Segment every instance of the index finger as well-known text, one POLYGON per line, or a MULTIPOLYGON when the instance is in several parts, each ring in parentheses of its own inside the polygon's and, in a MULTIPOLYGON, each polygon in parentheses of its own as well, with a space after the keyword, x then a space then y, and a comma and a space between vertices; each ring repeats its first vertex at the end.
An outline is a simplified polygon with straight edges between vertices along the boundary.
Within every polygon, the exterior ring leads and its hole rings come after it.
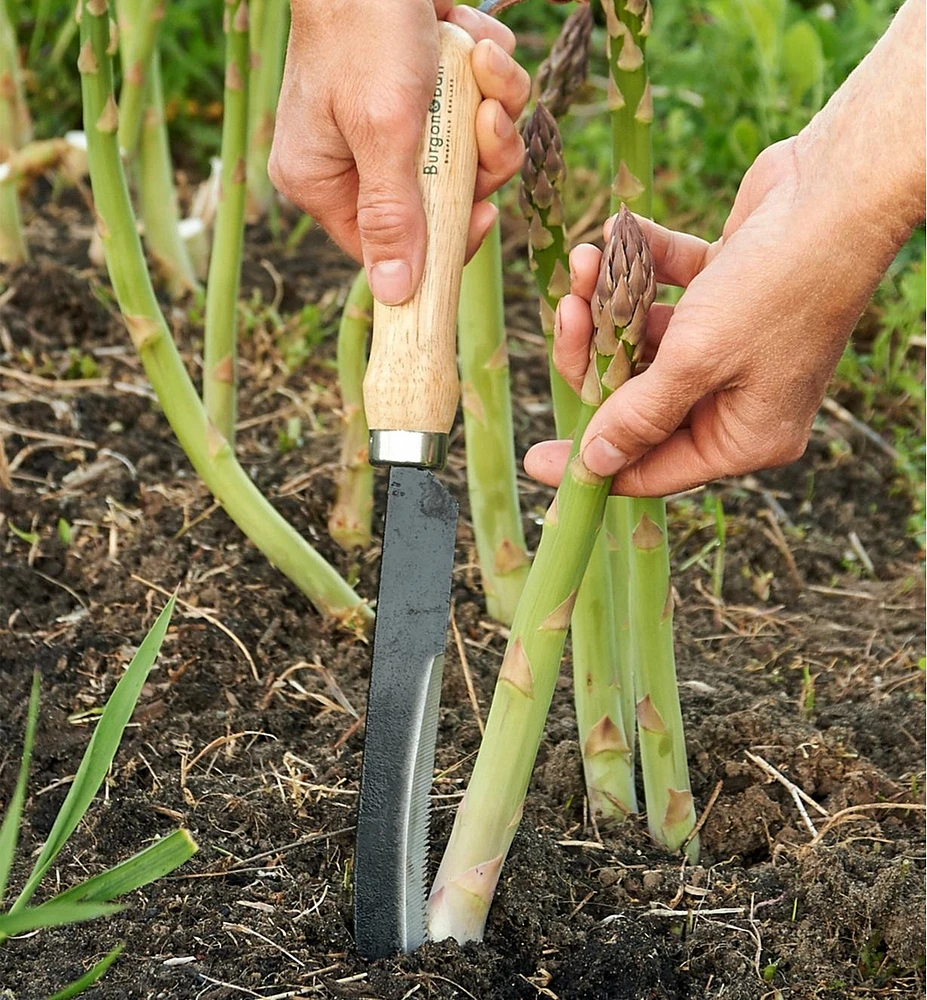
POLYGON ((460 26, 477 42, 489 38, 502 48, 510 55, 515 51, 516 37, 510 28, 501 22, 471 7, 461 5, 454 7, 445 15, 445 19, 460 26))
MULTIPOLYGON (((653 258, 656 280, 661 283, 685 287, 705 268, 723 244, 721 240, 711 243, 693 235, 671 230, 639 215, 635 215, 649 243, 653 258)), ((605 222, 604 233, 607 241, 616 217, 612 216, 605 222)))

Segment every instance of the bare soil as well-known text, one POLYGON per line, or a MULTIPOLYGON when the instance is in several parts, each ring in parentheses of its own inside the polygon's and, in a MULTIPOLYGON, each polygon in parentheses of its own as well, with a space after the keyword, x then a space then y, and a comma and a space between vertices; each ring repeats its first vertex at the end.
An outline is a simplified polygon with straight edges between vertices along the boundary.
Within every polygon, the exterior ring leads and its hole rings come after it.
MULTIPOLYGON (((366 642, 323 620, 238 532, 197 480, 161 414, 115 312, 104 276, 87 262, 85 214, 59 204, 30 219, 34 263, 0 275, 0 429, 11 487, 0 492, 0 804, 13 789, 31 673, 42 671, 42 710, 14 890, 48 831, 89 737, 88 710, 100 707, 170 591, 179 586, 181 605, 105 788, 49 878, 63 888, 118 861, 181 824, 190 829, 201 850, 181 871, 129 897, 127 910, 112 920, 23 936, 0 947, 0 996, 38 1000, 77 976, 122 939, 127 949, 93 995, 105 1000, 269 997, 645 1000, 924 996, 924 600, 922 558, 906 527, 911 507, 887 456, 845 421, 822 415, 805 458, 786 469, 723 483, 671 502, 678 664, 703 849, 696 867, 653 846, 641 819, 598 831, 587 820, 566 658, 525 811, 481 945, 429 944, 417 954, 370 963, 357 956, 352 937, 351 870, 369 652, 366 642), (714 575, 714 498, 723 501, 727 530, 722 586, 714 575), (89 380, 75 381, 82 357, 95 361, 89 380), (59 520, 70 525, 69 545, 60 539, 59 520)), ((245 466, 278 508, 372 600, 379 551, 342 552, 328 537, 326 524, 339 448, 333 339, 325 338, 293 372, 281 364, 282 345, 260 304, 275 300, 284 318, 313 303, 327 328, 355 269, 315 232, 287 252, 264 231, 250 232, 243 293, 251 332, 243 341, 240 453, 245 466), (302 444, 282 452, 279 435, 293 416, 302 420, 302 444)), ((485 717, 506 635, 484 612, 469 521, 461 434, 446 478, 462 506, 452 614, 485 717)), ((449 643, 434 786, 433 861, 438 861, 480 737, 457 646, 449 643)), ((518 451, 551 434, 543 351, 528 283, 513 270, 508 318, 518 451)), ((169 309, 190 372, 197 376, 201 336, 194 310, 169 309)), ((523 480, 525 524, 532 547, 550 492, 523 480)))

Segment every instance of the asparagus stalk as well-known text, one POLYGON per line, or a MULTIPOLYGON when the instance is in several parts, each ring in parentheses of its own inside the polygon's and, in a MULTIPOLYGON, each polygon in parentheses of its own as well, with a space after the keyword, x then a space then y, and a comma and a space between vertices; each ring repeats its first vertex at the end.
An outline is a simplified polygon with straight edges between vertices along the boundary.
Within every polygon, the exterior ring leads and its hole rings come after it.
POLYGON ((591 4, 579 4, 566 19, 548 57, 539 66, 536 77, 536 87, 539 94, 539 102, 543 103, 554 118, 558 118, 565 114, 587 79, 593 25, 594 23, 591 4))
POLYGON ((525 127, 524 136, 526 151, 519 192, 522 212, 529 223, 528 243, 530 268, 534 273, 539 292, 541 325, 547 345, 555 423, 558 436, 567 437, 573 433, 579 409, 579 399, 553 366, 553 329, 555 312, 560 298, 569 292, 570 284, 568 253, 569 249, 564 220, 561 190, 566 174, 562 141, 556 121, 543 103, 539 102, 525 127))
POLYGON ((160 75, 160 59, 156 43, 160 24, 163 17, 163 0, 146 0, 141 4, 117 0, 120 53, 124 69, 120 108, 118 139, 121 151, 135 166, 141 216, 146 244, 170 297, 177 298, 198 287, 198 281, 185 243, 179 231, 180 216, 173 176, 160 75))
POLYGON ((282 79, 288 20, 288 5, 276 0, 250 0, 250 38, 251 70, 249 90, 248 158, 247 165, 247 212, 249 221, 255 221, 267 213, 273 202, 274 190, 267 173, 267 165, 274 132, 275 115, 282 79))
POLYGON ((207 284, 204 347, 204 404, 211 420, 232 448, 234 443, 237 402, 237 306, 244 232, 244 214, 246 195, 246 169, 249 67, 248 30, 249 21, 247 0, 225 0, 226 61, 221 159, 221 190, 207 284))
MULTIPOLYGON (((595 820, 619 821, 637 809, 633 761, 633 693, 629 659, 620 659, 606 532, 598 533, 572 615, 572 656, 577 722, 590 811, 595 820)), ((560 191, 566 172, 557 122, 540 101, 524 131, 526 154, 520 191, 522 208, 529 221, 529 260, 538 284, 543 332, 547 341, 555 424, 558 438, 572 435, 580 402, 553 365, 553 318, 560 298, 569 290, 568 242, 564 226, 560 191)))
POLYGON ((528 560, 518 500, 509 373, 503 303, 501 238, 498 220, 471 261, 464 268, 458 314, 461 393, 466 445, 468 490, 477 551, 488 614, 506 624, 511 624, 528 574, 528 560))
POLYGON ((28 251, 23 237, 17 188, 8 162, 18 148, 26 141, 28 130, 28 116, 22 92, 15 35, 4 3, 0 0, 0 173, 0 263, 15 265, 28 260, 28 251))
POLYGON ((148 86, 148 103, 143 116, 137 161, 139 205, 147 246, 169 295, 177 298, 199 287, 194 266, 180 228, 180 214, 174 182, 164 110, 159 54, 156 49, 149 59, 148 86))
POLYGON ((108 270, 123 318, 167 418, 191 463, 232 519, 274 565, 300 589, 320 612, 364 625, 372 618, 371 610, 333 569, 281 516, 262 495, 237 460, 227 440, 208 419, 157 304, 137 233, 117 141, 118 113, 113 91, 111 35, 108 0, 84 0, 81 22, 81 49, 79 64, 92 187, 108 270))
POLYGON ((366 348, 372 321, 373 300, 364 269, 358 272, 345 302, 338 334, 337 351, 338 380, 341 392, 342 436, 341 466, 337 477, 335 502, 328 522, 330 535, 343 548, 366 547, 371 541, 373 498, 373 470, 368 461, 368 427, 364 408, 362 387, 366 364, 366 348))
POLYGON ((123 64, 122 84, 119 99, 119 125, 118 138, 121 151, 128 162, 135 157, 140 139, 144 112, 149 99, 149 91, 152 57, 156 50, 158 35, 165 11, 164 0, 135 0, 134 7, 122 0, 120 6, 121 53, 123 64))
MULTIPOLYGON (((610 525, 628 558, 627 593, 618 618, 629 617, 637 719, 648 823, 653 838, 673 851, 684 845, 696 822, 690 786, 683 725, 676 681, 672 623, 673 602, 669 566, 665 501, 661 498, 613 500, 616 511, 610 525)), ((643 215, 652 215, 653 168, 651 147, 652 97, 645 56, 646 40, 652 25, 651 0, 603 0, 608 36, 608 50, 612 87, 610 98, 613 140, 613 207, 622 202, 643 215)), ((693 838, 685 848, 693 861, 698 855, 698 838, 693 838)))
POLYGON ((521 819, 524 800, 557 677, 570 616, 602 518, 610 483, 586 470, 578 451, 583 432, 602 400, 630 374, 655 286, 649 250, 634 217, 625 211, 615 227, 602 265, 596 314, 598 325, 582 394, 570 461, 545 521, 540 544, 516 613, 472 778, 457 813, 449 844, 441 863, 429 902, 429 926, 432 939, 455 938, 460 942, 481 939, 491 900, 507 853, 521 819))

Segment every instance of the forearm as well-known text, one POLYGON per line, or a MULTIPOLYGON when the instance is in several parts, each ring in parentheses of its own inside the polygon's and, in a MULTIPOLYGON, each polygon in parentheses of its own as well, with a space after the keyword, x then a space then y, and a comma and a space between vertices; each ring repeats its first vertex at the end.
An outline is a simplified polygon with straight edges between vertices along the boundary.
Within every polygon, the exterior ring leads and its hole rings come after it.
POLYGON ((878 44, 858 66, 798 138, 796 149, 801 186, 832 206, 836 216, 857 216, 866 228, 878 232, 876 243, 886 243, 886 253, 897 251, 925 215, 925 0, 907 0, 878 44))

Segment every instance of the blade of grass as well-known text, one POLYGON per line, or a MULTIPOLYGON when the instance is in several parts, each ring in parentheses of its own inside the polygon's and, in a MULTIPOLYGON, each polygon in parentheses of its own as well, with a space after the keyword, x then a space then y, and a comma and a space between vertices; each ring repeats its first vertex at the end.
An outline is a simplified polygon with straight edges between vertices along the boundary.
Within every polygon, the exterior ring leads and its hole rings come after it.
POLYGON ((33 679, 28 707, 26 724, 20 768, 16 786, 5 813, 0 832, 0 906, 5 898, 6 888, 17 845, 21 818, 38 716, 39 704, 40 676, 37 670, 33 675, 33 679))
POLYGON ((175 601, 172 596, 144 640, 109 698, 81 762, 68 794, 59 811, 48 838, 24 888, 11 908, 11 914, 23 908, 36 890, 40 881, 84 815, 108 772, 135 707, 141 690, 156 659, 169 624, 175 601))
POLYGON ((0 940, 15 934, 19 934, 45 927, 61 926, 113 915, 124 909, 123 905, 107 903, 82 903, 70 902, 60 903, 56 898, 36 907, 27 908, 15 913, 0 914, 0 940))
POLYGON ((125 943, 120 943, 86 973, 68 986, 52 995, 46 1000, 70 1000, 97 982, 121 954, 125 947, 125 943))
POLYGON ((55 901, 86 902, 90 903, 107 902, 159 879, 184 863, 196 852, 197 846, 186 829, 179 829, 148 846, 120 864, 71 888, 53 898, 55 901))

